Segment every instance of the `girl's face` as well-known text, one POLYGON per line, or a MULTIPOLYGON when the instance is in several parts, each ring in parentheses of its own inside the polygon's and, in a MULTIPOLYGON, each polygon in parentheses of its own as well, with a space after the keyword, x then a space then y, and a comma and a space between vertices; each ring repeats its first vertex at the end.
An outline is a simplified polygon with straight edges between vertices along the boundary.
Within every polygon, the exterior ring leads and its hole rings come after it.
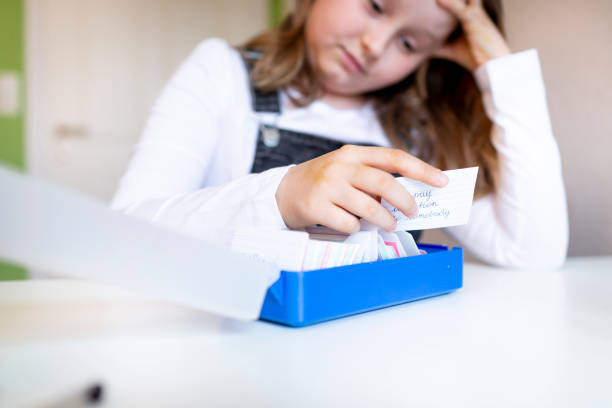
POLYGON ((405 78, 441 46, 459 23, 452 14, 436 4, 436 0, 314 0, 306 24, 306 41, 309 61, 327 93, 345 96, 356 96, 391 85, 405 78))

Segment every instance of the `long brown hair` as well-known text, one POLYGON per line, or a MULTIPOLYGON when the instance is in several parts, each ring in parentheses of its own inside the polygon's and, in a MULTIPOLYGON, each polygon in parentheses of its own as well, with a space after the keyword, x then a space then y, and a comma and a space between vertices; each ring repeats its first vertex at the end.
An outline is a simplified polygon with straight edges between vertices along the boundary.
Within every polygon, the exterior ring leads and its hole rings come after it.
MULTIPOLYGON (((480 92, 470 72, 453 62, 440 59, 431 59, 402 81, 386 88, 372 92, 368 95, 373 101, 379 121, 392 145, 414 153, 424 160, 442 169, 450 169, 474 166, 480 167, 475 196, 480 197, 494 190, 497 184, 498 155, 492 144, 490 136, 492 124, 486 115, 480 92)), ((305 40, 305 27, 312 0, 302 0, 297 2, 296 10, 287 16, 278 27, 267 30, 247 42, 241 49, 257 49, 262 51, 261 57, 254 62, 251 77, 255 87, 264 91, 292 88, 301 93, 301 98, 292 102, 299 106, 305 106, 321 95, 322 89, 308 63, 305 40)), ((503 32, 501 0, 483 0, 484 8, 497 27, 503 32)), ((451 41, 462 35, 460 26, 447 40, 451 41)))

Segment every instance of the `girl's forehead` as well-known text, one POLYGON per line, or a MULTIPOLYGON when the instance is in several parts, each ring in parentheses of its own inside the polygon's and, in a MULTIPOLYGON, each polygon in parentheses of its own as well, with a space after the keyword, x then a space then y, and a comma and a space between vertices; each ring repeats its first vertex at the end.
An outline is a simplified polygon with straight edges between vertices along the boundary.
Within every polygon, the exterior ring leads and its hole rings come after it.
POLYGON ((421 30, 435 38, 446 38, 456 26, 458 22, 457 18, 449 11, 438 5, 436 0, 384 0, 385 7, 390 15, 411 29, 421 30))

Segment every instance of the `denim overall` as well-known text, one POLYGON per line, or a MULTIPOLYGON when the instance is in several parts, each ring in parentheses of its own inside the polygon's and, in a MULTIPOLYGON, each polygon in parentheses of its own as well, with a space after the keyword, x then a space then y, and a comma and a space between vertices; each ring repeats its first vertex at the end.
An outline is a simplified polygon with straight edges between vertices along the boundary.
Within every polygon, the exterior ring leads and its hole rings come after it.
MULTIPOLYGON (((271 168, 284 166, 292 164, 299 164, 338 149, 345 144, 341 142, 321 136, 279 128, 273 125, 260 124, 258 132, 255 156, 251 173, 259 173, 271 168)), ((253 87, 251 82, 252 107, 255 112, 280 114, 281 110, 279 93, 275 91, 265 93, 253 87)), ((410 231, 416 241, 420 238, 421 231, 410 231)), ((249 73, 252 66, 249 61, 244 59, 249 73)), ((371 144, 360 144, 366 146, 375 146, 371 144)), ((252 55, 256 53, 248 53, 252 55)))

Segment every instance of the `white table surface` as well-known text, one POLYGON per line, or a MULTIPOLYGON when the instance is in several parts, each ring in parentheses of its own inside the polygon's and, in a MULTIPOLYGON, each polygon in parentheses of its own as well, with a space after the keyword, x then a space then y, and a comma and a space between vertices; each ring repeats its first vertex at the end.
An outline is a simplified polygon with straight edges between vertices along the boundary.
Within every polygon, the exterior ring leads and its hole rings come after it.
POLYGON ((298 329, 262 322, 240 322, 161 303, 98 284, 66 280, 47 280, 0 283, 0 407, 26 406, 53 399, 55 395, 97 379, 105 384, 106 397, 103 406, 309 407, 328 406, 361 407, 496 406, 612 407, 612 257, 572 258, 558 271, 526 271, 498 269, 474 264, 465 264, 463 288, 451 294, 298 329))

